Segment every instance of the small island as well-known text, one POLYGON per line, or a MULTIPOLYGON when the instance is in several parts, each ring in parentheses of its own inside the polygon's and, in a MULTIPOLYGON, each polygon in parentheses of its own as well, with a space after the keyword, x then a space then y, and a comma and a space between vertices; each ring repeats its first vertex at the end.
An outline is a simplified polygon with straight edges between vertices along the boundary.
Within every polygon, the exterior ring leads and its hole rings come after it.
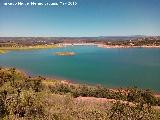
POLYGON ((74 56, 76 54, 73 52, 56 52, 55 54, 59 56, 74 56))

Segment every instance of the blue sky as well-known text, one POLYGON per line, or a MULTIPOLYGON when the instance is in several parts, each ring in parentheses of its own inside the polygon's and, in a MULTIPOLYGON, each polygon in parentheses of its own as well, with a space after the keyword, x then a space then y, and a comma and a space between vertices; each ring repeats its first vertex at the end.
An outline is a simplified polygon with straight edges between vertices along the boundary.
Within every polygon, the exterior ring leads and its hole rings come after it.
POLYGON ((109 36, 117 36, 140 35, 160 35, 160 0, 0 0, 0 36, 3 37, 23 37, 21 36, 27 37, 31 36, 38 37, 74 37, 109 36), (44 1, 43 2, 75 1, 78 3, 77 6, 58 6, 60 7, 52 6, 44 7, 22 6, 24 7, 16 6, 4 6, 3 3, 6 2, 16 2, 19 1, 24 1, 29 2, 33 1, 38 2, 44 1))

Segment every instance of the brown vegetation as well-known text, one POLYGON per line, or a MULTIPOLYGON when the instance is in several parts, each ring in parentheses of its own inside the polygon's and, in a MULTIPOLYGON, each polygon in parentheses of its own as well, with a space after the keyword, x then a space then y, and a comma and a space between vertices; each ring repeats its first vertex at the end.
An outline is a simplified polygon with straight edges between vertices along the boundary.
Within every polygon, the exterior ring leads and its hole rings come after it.
POLYGON ((137 88, 131 88, 127 90, 126 95, 119 90, 115 92, 104 87, 100 86, 91 86, 85 85, 75 84, 48 79, 40 76, 38 77, 30 77, 26 76, 22 73, 13 68, 8 69, 4 68, 0 68, 0 119, 8 120, 77 120, 81 119, 86 120, 129 120, 127 119, 136 120, 158 120, 160 117, 160 111, 152 106, 159 106, 160 100, 153 95, 149 90, 141 90, 137 88))

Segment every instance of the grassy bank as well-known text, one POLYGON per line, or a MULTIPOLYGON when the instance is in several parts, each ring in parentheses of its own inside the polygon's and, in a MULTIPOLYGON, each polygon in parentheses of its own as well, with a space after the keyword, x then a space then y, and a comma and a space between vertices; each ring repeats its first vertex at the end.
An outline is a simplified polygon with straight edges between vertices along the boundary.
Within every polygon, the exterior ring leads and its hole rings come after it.
POLYGON ((159 106, 160 104, 160 100, 154 96, 152 92, 148 90, 143 90, 136 88, 131 88, 123 90, 122 89, 112 90, 106 88, 101 86, 93 86, 78 84, 68 83, 67 81, 63 81, 52 79, 47 79, 41 76, 35 77, 31 77, 27 76, 20 71, 13 68, 8 69, 6 68, 0 68, 0 119, 8 120, 81 120, 79 119, 88 120, 129 120, 127 119, 136 120, 140 119, 143 120, 158 120, 160 116, 159 106))
POLYGON ((0 50, 0 54, 4 54, 8 52, 7 50, 0 50))
POLYGON ((36 46, 24 46, 10 47, 0 47, 1 50, 26 50, 39 49, 43 49, 56 48, 61 47, 57 45, 38 45, 36 46))

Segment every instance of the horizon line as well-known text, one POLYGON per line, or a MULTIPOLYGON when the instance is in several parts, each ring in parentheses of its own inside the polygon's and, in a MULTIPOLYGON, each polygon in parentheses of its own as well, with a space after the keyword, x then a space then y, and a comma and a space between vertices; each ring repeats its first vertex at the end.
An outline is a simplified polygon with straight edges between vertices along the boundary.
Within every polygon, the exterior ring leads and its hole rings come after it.
POLYGON ((35 38, 96 38, 111 37, 159 37, 160 35, 111 35, 107 36, 0 36, 0 38, 22 38, 20 37, 28 38, 26 37, 30 38, 28 37, 35 38))

